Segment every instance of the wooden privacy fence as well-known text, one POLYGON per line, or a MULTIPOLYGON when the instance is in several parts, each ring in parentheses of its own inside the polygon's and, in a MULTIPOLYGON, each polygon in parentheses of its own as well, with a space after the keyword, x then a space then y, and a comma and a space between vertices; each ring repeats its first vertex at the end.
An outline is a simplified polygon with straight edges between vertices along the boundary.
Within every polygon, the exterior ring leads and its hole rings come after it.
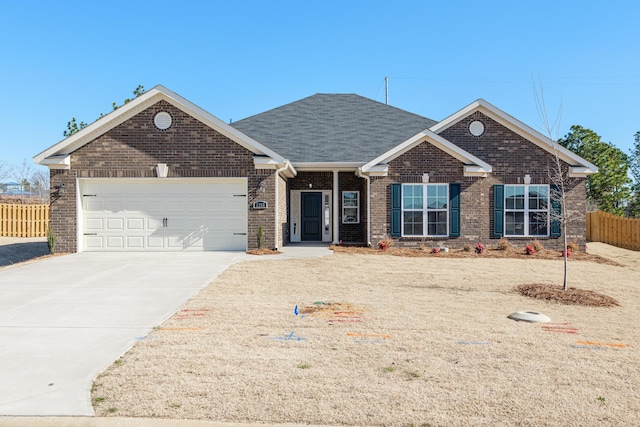
POLYGON ((586 236, 587 240, 606 243, 619 247, 632 250, 640 251, 640 218, 625 218, 601 211, 594 212, 588 212, 586 218, 586 227, 587 225, 586 236))
POLYGON ((4 204, 0 204, 0 236, 5 237, 42 237, 46 236, 48 226, 50 217, 50 208, 48 204, 30 205, 4 204))

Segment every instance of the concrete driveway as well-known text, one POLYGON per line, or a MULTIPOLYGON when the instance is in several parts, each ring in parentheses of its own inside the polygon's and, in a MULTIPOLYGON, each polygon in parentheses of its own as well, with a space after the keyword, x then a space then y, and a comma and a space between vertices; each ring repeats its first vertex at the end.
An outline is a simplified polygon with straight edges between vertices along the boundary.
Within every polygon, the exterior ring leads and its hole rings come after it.
POLYGON ((41 261, 0 270, 0 415, 94 415, 89 393, 95 376, 176 311, 190 298, 233 263, 253 257, 239 252, 206 252, 198 253, 82 253, 50 258, 41 261))

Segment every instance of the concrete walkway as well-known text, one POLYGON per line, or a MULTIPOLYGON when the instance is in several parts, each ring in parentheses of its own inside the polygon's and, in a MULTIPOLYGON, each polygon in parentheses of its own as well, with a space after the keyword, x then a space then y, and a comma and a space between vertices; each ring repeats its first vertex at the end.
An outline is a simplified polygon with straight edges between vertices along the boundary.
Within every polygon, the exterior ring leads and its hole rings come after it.
MULTIPOLYGON (((333 253, 325 246, 286 246, 278 256, 253 256, 238 252, 166 253, 82 253, 52 257, 7 267, 0 270, 0 423, 8 420, 2 416, 43 416, 54 415, 90 416, 94 414, 90 398, 91 383, 98 374, 157 326, 174 314, 180 307, 233 263, 248 260, 281 260, 325 256, 333 253)), ((20 242, 11 242, 12 247, 20 247, 20 242)))
POLYGON ((89 393, 94 377, 154 328, 173 314, 190 298, 234 262, 251 258, 239 252, 209 252, 205 253, 82 253, 50 258, 0 271, 0 415, 94 415, 89 393))

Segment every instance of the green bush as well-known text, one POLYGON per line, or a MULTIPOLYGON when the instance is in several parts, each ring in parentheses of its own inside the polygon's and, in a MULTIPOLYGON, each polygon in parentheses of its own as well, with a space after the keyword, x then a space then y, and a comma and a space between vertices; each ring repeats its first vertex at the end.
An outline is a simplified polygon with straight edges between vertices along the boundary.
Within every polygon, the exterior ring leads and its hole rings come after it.
POLYGON ((258 228, 257 235, 257 241, 258 249, 262 249, 264 245, 264 230, 262 225, 261 224, 258 228))
POLYGON ((51 254, 55 253, 56 249, 56 235, 54 231, 53 231, 51 227, 48 227, 47 232, 47 236, 46 234, 47 240, 48 248, 51 254))

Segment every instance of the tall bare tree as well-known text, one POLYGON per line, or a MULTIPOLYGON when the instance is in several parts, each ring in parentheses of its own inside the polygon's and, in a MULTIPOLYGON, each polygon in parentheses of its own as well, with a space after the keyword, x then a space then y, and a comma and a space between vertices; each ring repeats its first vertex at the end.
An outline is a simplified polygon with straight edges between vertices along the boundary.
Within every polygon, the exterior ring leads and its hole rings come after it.
POLYGON ((41 200, 45 200, 48 199, 49 187, 49 174, 45 170, 39 169, 34 172, 31 176, 30 184, 33 192, 34 191, 41 200))
POLYGON ((548 169, 547 174, 551 184, 550 189, 550 195, 551 205, 549 211, 549 219, 552 223, 556 220, 560 226, 563 242, 563 289, 568 290, 568 262, 567 239, 568 225, 577 218, 584 214, 573 209, 571 209, 567 203, 567 190, 575 184, 575 178, 569 177, 568 165, 564 165, 560 157, 559 130, 562 114, 562 101, 559 105, 558 112, 552 122, 548 115, 544 95, 544 89, 541 83, 539 89, 533 78, 533 86, 535 103, 538 115, 541 122, 541 126, 551 142, 554 156, 553 164, 548 169))
POLYGON ((20 186, 20 190, 23 192, 29 190, 29 184, 32 172, 32 166, 25 158, 21 163, 13 169, 12 177, 18 182, 20 186))

